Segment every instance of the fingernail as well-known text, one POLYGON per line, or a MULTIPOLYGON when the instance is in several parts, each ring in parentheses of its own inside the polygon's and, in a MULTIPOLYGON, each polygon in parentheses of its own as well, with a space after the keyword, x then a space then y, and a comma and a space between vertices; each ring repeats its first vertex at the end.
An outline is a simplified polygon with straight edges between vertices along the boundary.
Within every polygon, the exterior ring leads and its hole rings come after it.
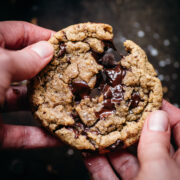
POLYGON ((169 120, 168 119, 167 113, 163 111, 159 110, 152 112, 149 118, 148 122, 148 126, 149 130, 156 131, 160 131, 164 132, 167 131, 168 127, 169 120))
POLYGON ((31 46, 31 49, 37 53, 41 58, 45 58, 51 56, 53 53, 53 48, 51 44, 46 41, 41 41, 31 46))

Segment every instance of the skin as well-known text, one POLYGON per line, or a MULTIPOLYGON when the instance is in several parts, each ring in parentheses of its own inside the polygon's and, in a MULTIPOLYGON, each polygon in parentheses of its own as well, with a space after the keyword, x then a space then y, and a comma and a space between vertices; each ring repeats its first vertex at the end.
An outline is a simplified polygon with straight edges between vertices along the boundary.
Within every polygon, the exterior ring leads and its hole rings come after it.
MULTIPOLYGON (((126 180, 133 179, 139 180, 144 179, 162 180, 179 179, 180 175, 180 110, 166 101, 164 99, 161 110, 152 113, 147 119, 144 124, 138 147, 137 157, 125 151, 121 151, 107 154, 108 155, 89 156, 84 158, 85 164, 93 179, 98 180, 109 180, 107 179, 115 180, 121 178, 126 180), (159 121, 158 117, 161 118, 161 127, 152 130, 152 119, 159 121), (177 147, 176 152, 170 144, 170 139, 171 131, 177 147)), ((9 21, 5 22, 0 22, 0 104, 3 111, 21 110, 28 109, 27 101, 26 97, 27 91, 26 87, 22 86, 16 87, 11 87, 11 83, 14 81, 20 81, 34 77, 51 59, 53 55, 53 49, 49 43, 43 41, 49 39, 54 32, 25 22, 13 21, 9 21)), ((1 118, 0 131, 0 142, 1 148, 33 148, 52 147, 61 145, 61 143, 56 139, 45 133, 42 129, 35 127, 9 125, 3 124, 1 118)))
POLYGON ((139 180, 143 179, 150 180, 162 180, 168 180, 172 179, 174 180, 179 179, 180 175, 180 114, 180 110, 166 101, 164 99, 161 110, 158 111, 158 113, 164 113, 168 121, 167 125, 167 129, 165 132, 159 131, 153 131, 148 129, 148 125, 150 117, 145 121, 144 125, 138 146, 137 157, 127 152, 123 151, 119 152, 111 153, 106 156, 95 156, 85 157, 85 163, 92 176, 93 179, 99 180, 99 179, 103 180, 114 179, 118 179, 118 176, 126 180, 134 179, 139 180), (171 132, 174 138, 177 148, 176 152, 170 142, 171 132), (116 175, 113 170, 113 168, 116 172, 116 175))
MULTIPOLYGON (((0 22, 0 104, 3 108, 3 111, 8 111, 19 110, 23 109, 28 108, 26 96, 27 92, 27 87, 14 87, 16 88, 10 86, 11 82, 24 80, 29 79, 35 76, 42 68, 46 66, 51 59, 53 55, 53 47, 48 43, 42 40, 47 40, 51 37, 54 32, 25 22, 13 21, 8 21, 4 22, 0 22), (44 51, 40 51, 39 46, 45 49, 46 53, 44 57, 42 56, 44 51), (4 109, 3 105, 6 100, 6 105, 4 109), (40 53, 38 54, 38 49, 40 53)), ((2 120, 0 116, 0 142, 1 148, 33 148, 48 147, 57 146, 61 143, 56 139, 48 135, 41 129, 36 127, 20 126, 2 124, 2 120)))

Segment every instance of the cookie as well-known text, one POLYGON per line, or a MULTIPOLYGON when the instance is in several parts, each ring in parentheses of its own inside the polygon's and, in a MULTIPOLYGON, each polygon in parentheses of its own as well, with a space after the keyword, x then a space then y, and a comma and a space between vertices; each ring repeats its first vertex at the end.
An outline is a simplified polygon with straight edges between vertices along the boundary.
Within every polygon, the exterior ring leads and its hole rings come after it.
POLYGON ((112 26, 101 23, 82 23, 70 26, 57 32, 49 41, 54 46, 54 56, 50 63, 30 82, 29 89, 30 99, 34 116, 41 121, 42 125, 49 130, 64 142, 80 150, 88 150, 104 152, 109 151, 117 147, 124 148, 129 146, 138 141, 144 121, 151 112, 160 108, 162 100, 162 86, 153 67, 148 61, 146 54, 139 46, 132 41, 128 40, 123 43, 128 54, 124 55, 120 55, 117 51, 112 42, 113 36, 112 26))

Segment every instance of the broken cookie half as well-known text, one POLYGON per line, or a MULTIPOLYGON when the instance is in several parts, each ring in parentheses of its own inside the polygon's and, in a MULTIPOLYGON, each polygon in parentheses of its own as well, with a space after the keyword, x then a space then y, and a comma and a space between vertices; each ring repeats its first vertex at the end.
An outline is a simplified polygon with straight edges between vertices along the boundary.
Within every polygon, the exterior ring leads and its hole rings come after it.
POLYGON ((54 46, 54 56, 50 63, 35 77, 31 81, 29 87, 30 100, 32 105, 32 110, 35 117, 40 120, 43 126, 47 128, 64 142, 80 150, 88 150, 104 152, 109 151, 117 147, 124 148, 129 146, 138 141, 144 121, 147 117, 149 113, 160 108, 162 101, 162 88, 160 80, 156 77, 156 73, 153 67, 149 62, 145 53, 137 44, 129 40, 125 41, 124 45, 128 55, 123 56, 118 53, 112 42, 113 37, 112 26, 101 23, 82 23, 70 26, 57 32, 49 41, 54 46))

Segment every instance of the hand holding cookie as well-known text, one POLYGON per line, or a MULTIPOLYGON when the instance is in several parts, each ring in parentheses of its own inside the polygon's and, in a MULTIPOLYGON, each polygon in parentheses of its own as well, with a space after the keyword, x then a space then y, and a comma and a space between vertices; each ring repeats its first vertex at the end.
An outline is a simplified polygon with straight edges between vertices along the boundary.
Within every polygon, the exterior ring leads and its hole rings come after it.
MULTIPOLYGON (((49 30, 24 22, 6 22, 0 22, 0 105, 3 106, 3 110, 7 111, 10 110, 24 109, 24 104, 19 104, 21 98, 26 95, 27 91, 26 87, 19 87, 14 89, 10 86, 11 82, 16 81, 20 81, 31 78, 37 74, 42 68, 46 66, 51 59, 53 55, 53 49, 51 45, 45 41, 49 39, 54 32, 49 30)), ((57 140, 45 134, 44 131, 36 127, 19 126, 0 124, 0 143, 2 148, 34 148, 52 146, 60 144, 57 140)))
MULTIPOLYGON (((122 56, 117 53, 112 41, 112 27, 105 24, 87 23, 71 26, 58 32, 52 37, 53 31, 42 28, 23 22, 1 22, 0 27, 0 104, 5 111, 26 108, 19 103, 21 98, 27 94, 27 87, 19 87, 15 89, 9 85, 13 82, 33 78, 30 85, 30 91, 29 95, 31 102, 33 112, 36 118, 40 120, 45 127, 67 144, 81 150, 95 151, 108 154, 104 155, 86 157, 85 162, 94 179, 118 179, 119 176, 124 179, 178 179, 180 162, 179 148, 180 144, 180 110, 164 100, 162 107, 163 111, 159 110, 162 100, 162 89, 161 84, 152 66, 148 61, 145 52, 137 45, 131 41, 126 41, 124 45, 127 51, 127 56, 122 56), (137 142, 140 136, 138 148, 138 159, 134 156, 123 149, 137 142), (170 143, 170 132, 172 129, 177 147, 176 153, 170 143), (118 147, 122 148, 119 152, 107 153, 118 147)), ((0 124, 0 143, 2 148, 35 148, 57 146, 61 144, 61 142, 45 133, 41 128, 0 124)))
POLYGON ((85 162, 86 166, 90 172, 94 180, 99 179, 118 179, 118 175, 124 180, 128 180, 132 179, 141 180, 147 179, 148 180, 154 179, 155 180, 168 180, 172 179, 174 180, 179 179, 180 175, 180 148, 179 150, 180 144, 180 110, 166 101, 163 101, 162 110, 155 111, 148 117, 144 124, 138 147, 138 159, 130 153, 124 151, 118 152, 110 153, 106 156, 90 156, 85 158, 85 162), (172 131, 175 141, 177 148, 175 151, 170 142, 170 131, 172 131), (116 173, 113 173, 115 169, 116 173))

